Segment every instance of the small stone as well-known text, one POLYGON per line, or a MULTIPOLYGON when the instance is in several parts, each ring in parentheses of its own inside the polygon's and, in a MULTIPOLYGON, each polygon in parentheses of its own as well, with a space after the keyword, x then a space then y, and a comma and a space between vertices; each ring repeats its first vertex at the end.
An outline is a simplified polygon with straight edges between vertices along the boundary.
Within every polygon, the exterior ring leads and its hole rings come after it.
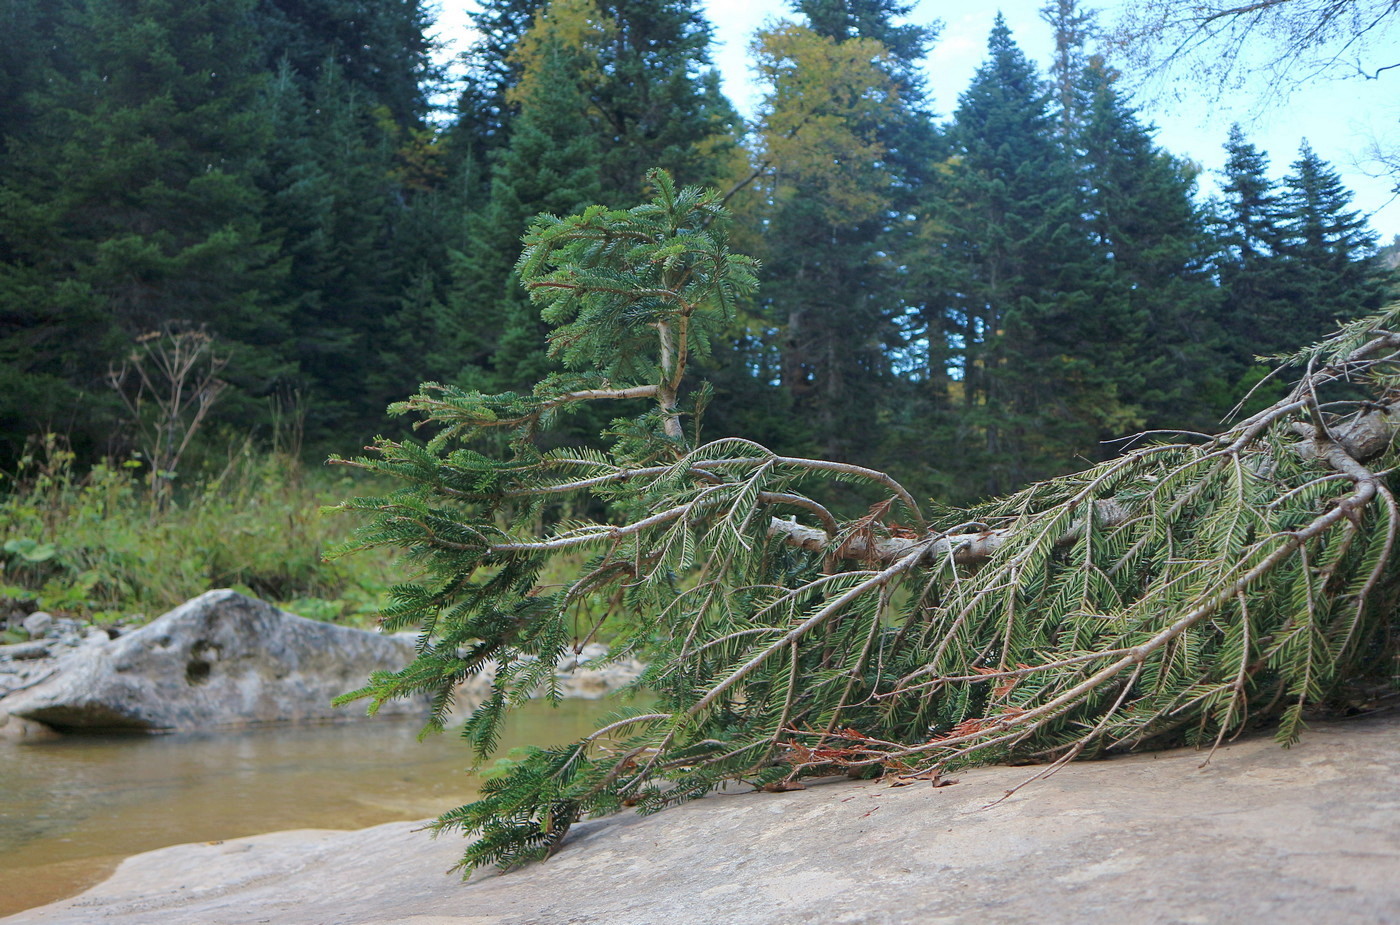
POLYGON ((54 624, 54 618, 46 612, 36 611, 24 619, 22 626, 29 634, 32 639, 37 639, 47 634, 54 624))

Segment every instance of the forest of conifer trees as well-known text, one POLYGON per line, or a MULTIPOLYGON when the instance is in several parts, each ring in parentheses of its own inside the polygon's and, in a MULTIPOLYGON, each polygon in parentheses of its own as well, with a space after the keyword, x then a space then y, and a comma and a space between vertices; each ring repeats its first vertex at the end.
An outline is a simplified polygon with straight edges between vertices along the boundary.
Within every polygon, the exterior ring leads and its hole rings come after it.
POLYGON ((538 211, 565 215, 593 202, 623 208, 643 199, 648 167, 721 191, 734 216, 733 247, 761 261, 761 285, 693 374, 715 384, 705 435, 743 434, 778 450, 889 468, 918 490, 952 502, 1001 492, 1111 455, 1115 436, 1161 427, 1210 431, 1266 369, 1254 357, 1297 347, 1382 304, 1395 285, 1376 259, 1377 242, 1332 168, 1304 144, 1281 182, 1271 179, 1269 156, 1234 129, 1220 195, 1202 198, 1192 163, 1163 149, 1083 27, 1084 11, 1072 0, 1046 7, 1059 49, 1050 73, 1040 73, 999 19, 982 64, 950 113, 933 112, 920 63, 938 30, 910 22, 900 0, 793 0, 789 17, 754 37, 751 52, 763 101, 747 122, 724 95, 709 56, 713 33, 695 0, 486 0, 472 16, 479 38, 453 77, 435 65, 427 4, 414 0, 12 0, 0 7, 6 41, 0 48, 0 467, 16 459, 32 434, 58 432, 87 460, 131 451, 126 410, 108 378, 138 342, 160 332, 199 329, 210 335, 227 384, 205 433, 264 433, 290 413, 303 417, 309 452, 350 451, 401 426, 384 409, 426 379, 487 392, 528 389, 552 368, 541 320, 514 275, 521 233, 538 211))

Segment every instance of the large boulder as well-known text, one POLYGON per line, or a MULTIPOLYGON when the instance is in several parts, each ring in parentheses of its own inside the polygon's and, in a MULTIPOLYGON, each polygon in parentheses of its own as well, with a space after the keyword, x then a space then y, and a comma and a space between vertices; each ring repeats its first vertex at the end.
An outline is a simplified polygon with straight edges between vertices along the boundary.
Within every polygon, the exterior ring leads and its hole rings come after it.
MULTIPOLYGON (((324 721, 363 716, 363 706, 331 707, 332 698, 363 685, 373 670, 397 670, 413 659, 413 641, 305 619, 231 590, 208 591, 141 628, 100 646, 85 647, 64 657, 51 678, 0 700, 0 718, 6 713, 62 730, 115 730, 174 731, 280 722, 324 721)), ((426 700, 385 703, 380 713, 424 713, 426 700)))

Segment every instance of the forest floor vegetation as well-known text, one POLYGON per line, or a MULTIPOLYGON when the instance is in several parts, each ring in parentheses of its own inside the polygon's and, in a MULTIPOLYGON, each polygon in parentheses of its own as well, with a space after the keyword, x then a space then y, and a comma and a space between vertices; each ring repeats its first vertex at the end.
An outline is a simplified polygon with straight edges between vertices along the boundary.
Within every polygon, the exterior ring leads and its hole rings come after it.
POLYGON ((372 624, 383 594, 399 572, 392 551, 328 561, 324 553, 342 541, 352 526, 347 519, 322 512, 322 507, 364 487, 362 474, 307 466, 297 454, 280 449, 258 449, 249 440, 234 445, 220 461, 180 484, 167 502, 156 499, 142 481, 140 460, 99 462, 84 473, 57 437, 39 438, 14 471, 0 474, 0 597, 12 612, 43 610, 104 623, 141 623, 209 589, 227 587, 262 598, 306 617, 354 625, 372 624))

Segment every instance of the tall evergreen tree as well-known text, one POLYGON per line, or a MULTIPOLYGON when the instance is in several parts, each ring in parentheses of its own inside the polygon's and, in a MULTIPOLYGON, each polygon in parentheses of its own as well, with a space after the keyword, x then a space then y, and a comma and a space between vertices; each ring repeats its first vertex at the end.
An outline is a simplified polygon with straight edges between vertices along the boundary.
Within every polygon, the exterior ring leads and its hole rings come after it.
POLYGON ((0 28, 4 29, 5 41, 0 46, 0 159, 9 146, 10 140, 21 137, 34 118, 29 97, 40 84, 45 68, 55 66, 54 56, 59 53, 52 40, 55 29, 52 21, 58 12, 58 5, 37 0, 12 0, 0 7, 0 28))
POLYGON ((425 366, 414 341, 430 329, 428 313, 446 288, 448 247, 459 234, 459 221, 442 201, 455 199, 445 182, 446 169, 434 162, 441 150, 426 125, 427 89, 433 77, 424 30, 427 21, 420 0, 384 3, 367 0, 316 0, 310 3, 262 0, 263 61, 276 74, 265 100, 276 127, 261 182, 269 197, 268 223, 279 231, 290 270, 278 294, 293 308, 285 351, 294 366, 278 385, 281 390, 300 392, 306 401, 308 435, 313 443, 353 433, 366 440, 383 429, 384 406, 411 383, 436 372, 425 366))
POLYGON ((1351 208, 1352 193, 1344 187, 1337 173, 1304 141, 1290 173, 1285 177, 1278 201, 1278 216, 1282 238, 1279 249, 1286 261, 1299 338, 1318 339, 1337 325, 1378 308, 1384 300, 1387 286, 1374 260, 1378 238, 1362 214, 1351 208))
POLYGON ((1291 311, 1281 256, 1283 241, 1276 187, 1268 175, 1268 156, 1249 143, 1239 125, 1232 125, 1225 148, 1227 154, 1221 195, 1215 206, 1213 224, 1217 240, 1217 270, 1222 293, 1222 321, 1237 369, 1249 369, 1256 355, 1276 353, 1300 341, 1299 333, 1291 330, 1291 311))
POLYGON ((399 188, 392 178, 393 152, 388 131, 373 117, 372 100, 344 77, 337 65, 327 60, 308 96, 289 66, 284 64, 270 97, 279 141, 269 153, 266 180, 270 192, 269 219, 283 234, 283 252, 291 265, 280 295, 293 307, 286 350, 297 367, 282 385, 301 392, 307 400, 307 424, 313 443, 334 433, 373 436, 373 424, 401 382, 394 380, 385 362, 389 319, 394 315, 404 280, 392 233, 400 207, 399 188))
POLYGON ((881 461, 883 426, 898 405, 891 351, 899 345, 907 293, 905 260, 913 233, 913 198, 931 161, 936 137, 924 105, 916 67, 934 30, 898 22, 910 8, 883 0, 825 0, 793 5, 807 20, 807 25, 781 24, 758 37, 754 51, 768 90, 759 126, 762 167, 760 219, 766 230, 761 251, 770 279, 762 295, 762 310, 780 337, 781 381, 798 420, 807 428, 811 447, 839 459, 863 454, 881 461))
POLYGON ((1226 149, 1225 185, 1215 206, 1216 260, 1223 303, 1222 319, 1233 351, 1232 359, 1247 385, 1265 370, 1253 358, 1280 354, 1292 344, 1314 342, 1334 330, 1337 324, 1374 309, 1384 300, 1386 287, 1372 259, 1376 240, 1362 217, 1350 208, 1350 197, 1337 176, 1306 144, 1282 185, 1268 178, 1268 157, 1248 142, 1238 126, 1232 127, 1226 149))
MULTIPOLYGON (((709 65, 712 29, 695 0, 605 0, 594 7, 594 17, 610 38, 594 50, 598 79, 589 86, 582 102, 598 142, 604 198, 613 205, 632 201, 641 191, 644 173, 653 166, 663 167, 684 181, 717 183, 727 176, 740 124, 739 116, 721 92, 718 73, 709 65)), ((458 155, 478 169, 508 144, 523 98, 516 90, 535 53, 521 48, 542 4, 517 0, 487 0, 472 17, 479 39, 466 56, 470 66, 467 85, 459 102, 457 123, 449 132, 458 155)))
POLYGON ((490 158, 485 196, 474 207, 468 237, 452 262, 453 285, 439 312, 440 345, 457 356, 440 362, 449 378, 484 388, 511 388, 537 381, 552 364, 543 353, 544 329, 536 308, 523 298, 513 273, 514 255, 529 218, 542 211, 565 214, 591 202, 618 205, 638 198, 647 169, 659 165, 684 182, 717 183, 734 172, 739 117, 719 91, 717 75, 708 66, 711 31, 693 0, 626 0, 598 3, 587 0, 558 0, 542 7, 526 32, 517 33, 519 8, 509 4, 490 4, 480 13, 501 25, 505 32, 484 37, 482 50, 509 55, 505 61, 481 62, 490 79, 477 89, 487 108, 461 112, 458 133, 473 124, 497 135, 477 153, 463 158, 464 170, 479 170, 478 155, 490 158))
POLYGON ((395 123, 403 128, 421 125, 428 106, 427 96, 436 73, 431 61, 431 44, 426 34, 430 21, 422 0, 258 0, 258 29, 265 55, 264 66, 273 71, 285 60, 308 89, 315 84, 323 68, 333 65, 343 81, 355 86, 376 105, 385 107, 395 123))
POLYGON ((432 80, 421 0, 234 0, 228 3, 140 0, 40 3, 18 0, 2 12, 15 40, 0 55, 0 198, 5 204, 0 226, 0 375, 10 387, 0 412, 17 438, 43 426, 70 428, 61 418, 101 409, 107 367, 123 355, 131 339, 174 319, 205 325, 232 357, 225 374, 239 386, 221 401, 222 416, 249 426, 266 418, 265 393, 299 391, 308 398, 311 433, 356 432, 367 438, 380 429, 384 404, 426 373, 414 347, 427 307, 442 296, 447 247, 460 232, 437 142, 425 119, 432 80))
POLYGON ((946 327, 942 333, 930 322, 931 362, 943 362, 941 339, 954 346, 955 435, 967 488, 993 494, 1034 477, 1069 468, 1076 453, 1094 453, 1102 433, 1135 417, 1128 397, 1119 395, 1114 377, 1123 368, 1122 343, 1132 331, 1118 304, 1100 298, 1093 280, 1101 265, 1082 229, 1082 197, 1072 157, 1056 138, 1049 92, 999 17, 989 39, 989 56, 961 98, 952 129, 955 157, 942 199, 934 204, 934 218, 945 231, 937 270, 943 293, 932 302, 946 327))
POLYGON ((283 311, 268 295, 280 275, 275 243, 261 225, 262 196, 253 179, 270 134, 257 101, 264 81, 257 62, 252 0, 94 0, 58 7, 45 41, 62 49, 24 99, 33 119, 22 135, 9 136, 0 188, 0 237, 6 259, 0 301, 6 304, 5 359, 11 377, 59 377, 74 387, 102 393, 107 366, 131 339, 174 319, 207 326, 234 355, 226 375, 242 387, 225 400, 225 409, 248 416, 255 412, 250 397, 265 389, 280 367, 276 349, 285 336, 283 311))
POLYGON ((476 40, 460 57, 466 72, 456 105, 454 123, 446 129, 458 171, 467 167, 483 192, 490 179, 483 168, 497 151, 507 143, 516 110, 506 96, 519 80, 521 63, 513 53, 543 5, 539 0, 480 0, 468 17, 476 40))
POLYGON ((763 257, 772 281, 763 294, 765 313, 781 328, 782 384, 817 448, 836 458, 848 457, 855 442, 871 436, 870 411, 879 404, 875 394, 890 384, 885 349, 892 337, 887 296, 890 288, 873 248, 889 203, 891 177, 878 167, 885 153, 875 127, 893 115, 896 95, 891 80, 870 62, 886 52, 875 40, 860 38, 836 39, 790 23, 763 34, 756 49, 761 70, 772 87, 762 117, 763 157, 771 164, 763 257), (866 428, 852 427, 853 414, 868 424, 866 428))
POLYGON ((916 4, 899 0, 791 0, 792 9, 804 18, 808 26, 818 34, 839 42, 854 38, 863 38, 878 41, 887 53, 880 66, 896 80, 902 92, 922 101, 924 94, 918 68, 938 30, 935 25, 922 25, 906 21, 916 4))
POLYGON ((739 115, 721 92, 718 72, 710 66, 710 47, 713 33, 696 0, 609 0, 598 5, 606 18, 610 36, 597 63, 606 78, 591 94, 602 143, 601 178, 607 203, 620 208, 643 192, 646 170, 661 166, 683 183, 717 183, 727 176, 740 123, 739 115))
POLYGON ((454 256, 455 282, 440 321, 441 344, 455 356, 438 362, 465 383, 489 392, 527 387, 546 376, 545 340, 548 331, 520 287, 513 269, 520 236, 531 218, 541 212, 565 216, 601 199, 600 141, 588 116, 588 92, 601 78, 597 54, 609 36, 606 24, 592 0, 556 0, 540 9, 534 27, 516 48, 521 77, 506 98, 519 109, 508 142, 495 161, 488 204, 472 216, 466 248, 454 256))
MULTIPOLYGON (((81 310, 71 299, 61 299, 40 261, 24 255, 30 246, 12 221, 0 216, 0 460, 11 460, 20 453, 26 436, 42 428, 55 429, 62 421, 71 427, 73 411, 83 407, 73 400, 71 377, 76 375, 94 344, 91 340, 73 338, 59 322, 66 316, 81 310)), ((30 136, 39 117, 37 93, 66 48, 55 41, 59 5, 35 0, 15 0, 0 7, 0 25, 6 38, 0 45, 0 198, 6 210, 20 206, 19 190, 26 184, 20 175, 30 136)))
POLYGON ((1206 431, 1215 425, 1232 402, 1218 356, 1223 336, 1214 317, 1219 294, 1209 274, 1210 243, 1203 215, 1194 202, 1195 170, 1159 147, 1153 139, 1154 129, 1143 122, 1117 89, 1117 75, 1100 57, 1090 55, 1078 76, 1076 95, 1083 108, 1067 141, 1076 160, 1084 196, 1082 212, 1090 239, 1104 268, 1083 284, 1097 289, 1101 315, 1117 317, 1121 327, 1104 335, 1121 337, 1126 348, 1113 372, 1119 398, 1141 408, 1142 423, 1149 427, 1188 427, 1206 431))

